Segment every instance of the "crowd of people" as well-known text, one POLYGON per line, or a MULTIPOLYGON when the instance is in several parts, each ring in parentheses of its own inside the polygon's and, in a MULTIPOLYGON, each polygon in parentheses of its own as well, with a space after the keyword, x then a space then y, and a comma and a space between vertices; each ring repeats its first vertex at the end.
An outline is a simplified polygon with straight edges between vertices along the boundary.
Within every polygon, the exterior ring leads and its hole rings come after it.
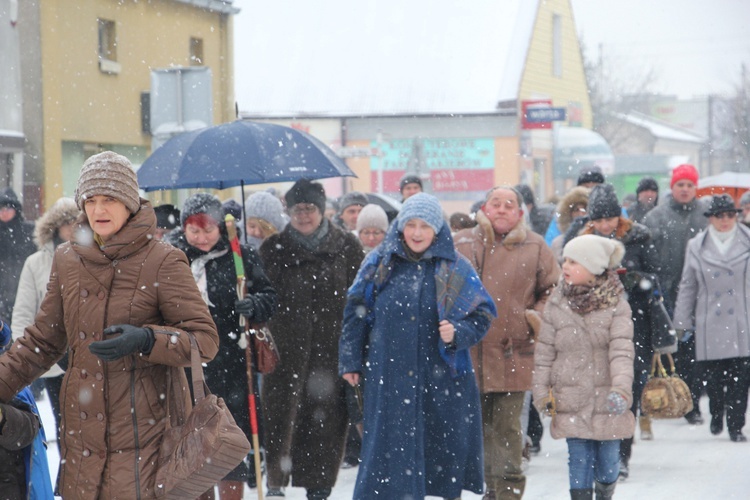
POLYGON ((167 413, 162 399, 172 375, 185 384, 192 339, 198 347, 209 388, 223 400, 248 439, 252 431, 248 395, 257 393, 266 479, 256 477, 251 456, 199 498, 241 499, 245 486, 265 488, 267 498, 283 497, 288 486, 304 487, 309 500, 329 498, 341 467, 359 467, 354 499, 439 497, 456 500, 464 489, 494 500, 523 497, 526 484, 525 463, 542 448, 543 417, 551 417, 550 436, 568 441, 569 492, 572 499, 612 499, 617 482, 628 477, 637 425, 642 439, 658 439, 639 403, 654 355, 673 354, 679 374, 690 387, 694 409, 684 416, 690 426, 704 423, 698 402, 705 390, 709 400, 711 433, 742 443, 750 380, 750 318, 746 312, 750 237, 750 193, 736 203, 728 194, 697 199, 698 170, 687 163, 672 170, 669 193, 660 197, 657 180, 641 178, 631 204, 625 205, 597 167, 581 171, 577 184, 553 203, 539 203, 529 185, 495 186, 466 213, 445 214, 438 199, 425 191, 421 177, 407 174, 399 184, 403 205, 395 215, 355 190, 331 201, 320 183, 301 178, 281 197, 273 190, 253 192, 242 204, 201 191, 192 195, 179 207, 153 204, 140 197, 136 175, 127 157, 107 151, 85 160, 73 198, 60 198, 35 224, 25 221, 17 195, 7 188, 0 196, 0 232, 5 251, 0 253, 0 346, 0 469, 2 498, 51 498, 53 489, 64 498, 157 497, 155 474, 167 413), (45 462, 44 436, 30 384, 43 376, 57 422, 61 461, 56 482, 38 462, 45 462), (273 372, 247 379, 245 323, 272 331, 281 361, 273 372), (246 286, 238 295, 236 258, 225 219, 228 213, 240 222, 240 251, 246 286), (654 320, 653 304, 664 302, 673 325, 654 320))

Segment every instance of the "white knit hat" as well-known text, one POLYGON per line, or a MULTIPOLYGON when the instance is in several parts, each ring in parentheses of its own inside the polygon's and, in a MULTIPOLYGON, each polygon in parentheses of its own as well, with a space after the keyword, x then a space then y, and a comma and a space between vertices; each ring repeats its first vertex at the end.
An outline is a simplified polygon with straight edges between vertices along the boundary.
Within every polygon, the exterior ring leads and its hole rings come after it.
POLYGON ((590 272, 595 275, 600 275, 608 269, 614 269, 619 267, 625 252, 625 248, 619 241, 595 235, 583 235, 574 238, 566 244, 563 250, 563 257, 568 258, 580 264, 590 272))
POLYGON ((388 230, 389 224, 387 214, 383 208, 376 204, 368 204, 362 208, 358 216, 356 227, 357 232, 367 228, 376 228, 385 232, 388 230))

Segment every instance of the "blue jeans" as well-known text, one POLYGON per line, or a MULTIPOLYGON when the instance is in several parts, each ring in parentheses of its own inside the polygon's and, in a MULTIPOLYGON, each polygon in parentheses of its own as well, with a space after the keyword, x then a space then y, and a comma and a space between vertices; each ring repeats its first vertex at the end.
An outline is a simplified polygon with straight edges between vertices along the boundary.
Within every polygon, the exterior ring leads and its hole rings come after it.
POLYGON ((610 440, 602 441, 574 438, 567 438, 569 454, 569 473, 570 489, 588 489, 593 488, 594 480, 604 484, 614 483, 618 478, 619 472, 619 456, 620 440, 610 440))

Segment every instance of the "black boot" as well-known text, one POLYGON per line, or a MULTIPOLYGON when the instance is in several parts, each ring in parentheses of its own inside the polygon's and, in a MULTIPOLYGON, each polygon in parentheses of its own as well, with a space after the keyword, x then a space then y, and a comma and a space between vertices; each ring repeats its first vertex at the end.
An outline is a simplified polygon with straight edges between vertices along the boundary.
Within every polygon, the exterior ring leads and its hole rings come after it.
POLYGON ((571 500, 592 500, 593 494, 593 490, 589 488, 589 489, 570 489, 571 500))
POLYGON ((615 482, 608 484, 601 483, 599 482, 595 482, 595 486, 596 500, 609 500, 613 498, 613 494, 617 483, 615 482))
POLYGON ((327 500, 331 493, 331 488, 320 488, 318 489, 307 489, 307 500, 327 500))

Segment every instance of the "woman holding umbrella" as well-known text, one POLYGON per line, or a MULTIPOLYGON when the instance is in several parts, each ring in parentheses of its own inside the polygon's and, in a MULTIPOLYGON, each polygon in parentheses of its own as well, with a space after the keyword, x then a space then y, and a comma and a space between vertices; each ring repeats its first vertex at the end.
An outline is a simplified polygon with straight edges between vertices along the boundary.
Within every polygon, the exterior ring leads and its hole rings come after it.
MULTIPOLYGON (((248 404, 248 387, 244 344, 246 340, 239 325, 239 314, 243 315, 252 323, 262 323, 269 320, 276 306, 276 292, 264 272, 256 252, 250 246, 242 246, 241 250, 248 286, 247 294, 242 300, 237 300, 235 263, 223 218, 222 204, 218 198, 208 193, 196 193, 186 200, 181 211, 181 227, 169 234, 169 242, 184 252, 189 260, 193 276, 217 326, 220 340, 219 351, 213 361, 205 369, 206 381, 219 397, 223 397, 236 422, 250 440, 251 434, 248 404)), ((250 473, 247 466, 243 461, 219 483, 220 499, 225 500, 241 499, 243 495, 243 486, 250 473)), ((212 491, 203 498, 213 498, 212 491)))

